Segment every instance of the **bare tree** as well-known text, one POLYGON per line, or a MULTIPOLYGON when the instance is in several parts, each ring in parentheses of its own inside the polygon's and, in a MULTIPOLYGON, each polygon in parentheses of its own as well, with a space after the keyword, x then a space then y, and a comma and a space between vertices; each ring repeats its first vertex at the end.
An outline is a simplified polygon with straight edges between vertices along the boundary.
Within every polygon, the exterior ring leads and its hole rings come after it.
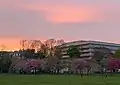
POLYGON ((33 49, 37 50, 40 49, 42 42, 39 40, 32 40, 28 41, 30 42, 30 48, 33 49))
POLYGON ((23 50, 27 49, 28 47, 28 40, 22 40, 21 39, 20 44, 23 50))
POLYGON ((45 50, 46 54, 46 56, 48 60, 48 64, 50 68, 54 68, 51 66, 55 66, 53 65, 57 64, 58 60, 58 55, 59 57, 62 55, 59 55, 61 51, 59 47, 60 43, 64 41, 62 40, 49 39, 45 41, 44 44, 46 52, 45 50))
POLYGON ((61 40, 57 40, 57 42, 56 46, 57 46, 61 45, 65 43, 63 39, 59 39, 61 40))
MULTIPOLYGON (((58 61, 58 57, 59 59, 62 55, 61 54, 61 50, 60 45, 64 43, 64 40, 63 39, 59 40, 51 39, 49 39, 44 42, 39 41, 41 40, 21 40, 20 43, 23 49, 34 49, 38 52, 42 54, 43 56, 47 57, 48 67, 50 67, 50 68, 55 65, 58 61)), ((39 56, 41 56, 40 54, 39 56)))
POLYGON ((22 40, 21 39, 20 44, 23 50, 24 49, 33 49, 38 50, 41 46, 42 42, 39 40, 22 40))

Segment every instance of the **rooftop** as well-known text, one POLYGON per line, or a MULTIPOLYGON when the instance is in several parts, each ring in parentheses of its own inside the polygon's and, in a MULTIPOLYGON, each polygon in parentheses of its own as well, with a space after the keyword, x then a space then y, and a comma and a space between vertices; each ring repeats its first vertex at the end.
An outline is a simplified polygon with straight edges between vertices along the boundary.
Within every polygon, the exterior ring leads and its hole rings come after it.
POLYGON ((120 46, 120 44, 107 42, 98 41, 88 40, 79 40, 77 41, 67 42, 62 45, 64 45, 74 43, 91 43, 104 44, 111 45, 120 46))

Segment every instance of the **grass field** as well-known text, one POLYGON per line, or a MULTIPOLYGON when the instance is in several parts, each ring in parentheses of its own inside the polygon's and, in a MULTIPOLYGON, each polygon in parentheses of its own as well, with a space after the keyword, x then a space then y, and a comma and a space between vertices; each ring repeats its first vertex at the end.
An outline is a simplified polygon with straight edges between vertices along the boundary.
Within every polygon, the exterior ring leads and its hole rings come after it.
POLYGON ((105 79, 105 77, 101 76, 85 76, 82 78, 79 76, 77 76, 73 75, 75 76, 69 75, 71 76, 65 75, 2 75, 4 74, 0 75, 0 85, 120 85, 120 75, 116 75, 110 76, 109 77, 105 79))

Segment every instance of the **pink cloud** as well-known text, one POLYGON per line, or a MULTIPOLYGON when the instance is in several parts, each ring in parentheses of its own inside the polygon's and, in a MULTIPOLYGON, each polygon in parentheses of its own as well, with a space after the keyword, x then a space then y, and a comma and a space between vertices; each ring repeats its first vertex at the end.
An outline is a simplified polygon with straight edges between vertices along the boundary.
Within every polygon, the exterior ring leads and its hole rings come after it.
POLYGON ((100 13, 98 13, 97 9, 90 6, 86 6, 82 5, 84 6, 67 5, 63 4, 64 5, 59 4, 55 5, 50 4, 52 5, 48 4, 46 5, 36 4, 29 4, 25 6, 26 9, 31 10, 40 11, 44 12, 45 19, 53 23, 72 23, 79 22, 83 23, 84 22, 99 21, 97 22, 102 21, 102 19, 100 13))
MULTIPOLYGON (((117 21, 115 20, 119 21, 120 13, 120 11, 118 11, 120 7, 116 4, 107 4, 109 3, 97 5, 89 4, 85 4, 85 3, 82 5, 75 5, 74 3, 72 4, 67 4, 59 3, 55 4, 49 3, 45 2, 47 3, 36 3, 36 1, 33 2, 35 3, 31 3, 27 1, 21 0, 2 0, 4 1, 0 1, 0 8, 8 8, 6 7, 11 8, 9 7, 19 8, 25 10, 29 10, 40 11, 40 13, 42 12, 45 19, 50 22, 55 23, 78 23, 95 22, 102 22, 117 21)), ((41 0, 40 2, 42 2, 41 0)))

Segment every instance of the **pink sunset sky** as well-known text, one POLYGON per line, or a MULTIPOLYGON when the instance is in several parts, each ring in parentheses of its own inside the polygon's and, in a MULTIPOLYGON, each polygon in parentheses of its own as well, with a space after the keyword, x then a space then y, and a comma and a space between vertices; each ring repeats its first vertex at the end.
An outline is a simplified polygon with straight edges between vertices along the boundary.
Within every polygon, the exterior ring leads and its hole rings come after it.
POLYGON ((65 41, 82 40, 96 40, 112 42, 120 43, 120 0, 0 0, 0 45, 5 45, 7 50, 8 49, 18 49, 20 46, 19 41, 22 39, 38 39, 43 40, 51 38, 60 39, 64 39, 65 41))

